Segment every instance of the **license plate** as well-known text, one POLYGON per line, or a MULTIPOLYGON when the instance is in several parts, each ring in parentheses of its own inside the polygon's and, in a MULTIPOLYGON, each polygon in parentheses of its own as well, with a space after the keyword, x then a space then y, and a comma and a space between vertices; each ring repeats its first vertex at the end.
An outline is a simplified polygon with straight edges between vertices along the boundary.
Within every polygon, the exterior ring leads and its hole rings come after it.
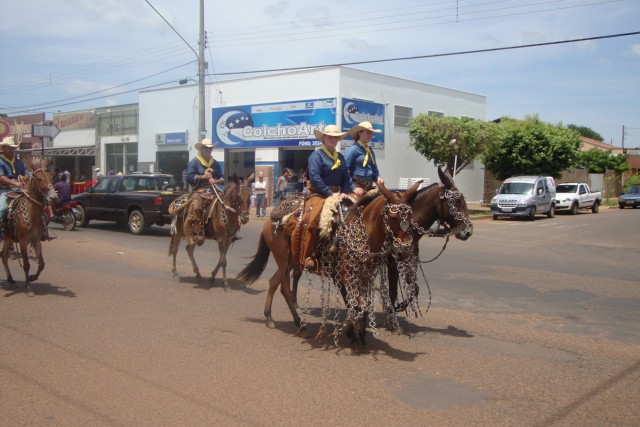
POLYGON ((505 212, 512 212, 512 208, 503 208, 502 211, 505 212))
POLYGON ((634 203, 634 201, 626 201, 626 204, 629 205, 633 205, 634 203))

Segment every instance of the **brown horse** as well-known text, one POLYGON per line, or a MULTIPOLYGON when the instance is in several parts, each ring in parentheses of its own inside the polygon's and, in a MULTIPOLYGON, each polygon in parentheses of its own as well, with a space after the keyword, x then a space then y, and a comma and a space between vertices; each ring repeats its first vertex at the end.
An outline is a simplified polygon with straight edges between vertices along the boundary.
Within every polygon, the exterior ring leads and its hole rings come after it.
POLYGON ((463 241, 467 240, 473 234, 473 226, 468 214, 465 198, 458 190, 450 174, 438 168, 438 172, 441 183, 436 183, 418 191, 408 201, 413 213, 412 227, 417 237, 412 243, 413 248, 411 257, 399 261, 392 257, 388 258, 388 273, 390 302, 392 311, 405 311, 409 305, 417 304, 418 289, 416 272, 418 260, 419 241, 422 236, 447 236, 452 235, 463 241), (404 300, 400 305, 396 305, 399 290, 398 286, 399 278, 403 281, 402 288, 404 300), (440 228, 434 231, 430 228, 438 220, 440 228))
MULTIPOLYGON (((214 193, 213 201, 205 210, 204 215, 208 217, 204 229, 206 238, 217 240, 220 255, 219 260, 211 275, 211 282, 215 281, 216 274, 222 267, 223 277, 223 284, 226 291, 227 284, 226 269, 227 261, 226 254, 229 248, 236 238, 237 233, 242 225, 248 223, 249 215, 251 191, 248 186, 248 182, 253 178, 241 183, 234 175, 233 181, 225 185, 225 190, 221 193, 214 193)), ((172 234, 168 254, 173 256, 172 274, 174 278, 178 278, 176 263, 176 257, 180 241, 184 236, 184 229, 187 209, 181 209, 174 217, 172 223, 172 234)), ((196 247, 195 243, 186 245, 186 250, 192 265, 197 281, 201 280, 201 276, 193 254, 196 247)))
POLYGON ((22 193, 18 195, 10 205, 7 218, 7 225, 3 242, 2 260, 7 276, 7 280, 13 287, 16 283, 11 274, 8 263, 9 251, 14 242, 19 243, 25 277, 26 291, 29 296, 34 296, 30 286, 31 282, 37 280, 45 265, 42 251, 41 240, 46 236, 46 226, 44 220, 44 208, 49 202, 57 197, 49 176, 46 172, 47 161, 42 158, 39 162, 31 161, 25 161, 32 172, 30 177, 19 177, 22 193), (34 247, 38 263, 38 268, 35 274, 29 275, 30 265, 28 250, 30 244, 34 247))
MULTIPOLYGON (((331 249, 332 239, 319 241, 319 273, 323 279, 331 278, 338 287, 347 306, 348 318, 346 333, 353 343, 364 345, 365 340, 367 313, 372 308, 371 291, 372 280, 389 252, 410 248, 412 237, 407 231, 411 220, 409 207, 405 202, 416 192, 419 183, 399 196, 380 185, 381 195, 372 199, 365 199, 349 209, 349 213, 344 216, 344 222, 337 230, 338 251, 334 253, 331 249)), ((267 319, 267 327, 274 328, 275 324, 271 315, 273 297, 278 287, 282 284, 281 291, 297 326, 301 326, 301 320, 297 312, 289 281, 292 268, 299 272, 301 267, 292 262, 290 236, 282 225, 265 221, 256 254, 250 263, 236 277, 249 285, 259 278, 265 268, 271 252, 279 269, 269 280, 269 288, 265 305, 264 314, 267 319)))

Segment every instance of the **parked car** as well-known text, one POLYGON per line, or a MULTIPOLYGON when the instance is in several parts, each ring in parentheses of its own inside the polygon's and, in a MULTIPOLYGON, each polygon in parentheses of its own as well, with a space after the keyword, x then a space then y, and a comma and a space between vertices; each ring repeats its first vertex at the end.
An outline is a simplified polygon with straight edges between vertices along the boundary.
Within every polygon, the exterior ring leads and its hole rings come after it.
POLYGON ((550 176, 514 176, 504 181, 496 192, 496 196, 491 201, 491 209, 494 221, 501 216, 520 217, 525 217, 533 221, 537 213, 545 213, 549 218, 554 217, 556 201, 556 191, 554 178, 550 176))
POLYGON ((151 225, 155 224, 161 226, 171 221, 171 216, 168 212, 168 208, 173 201, 184 193, 183 191, 175 191, 176 187, 174 176, 165 174, 129 174, 123 175, 106 176, 100 179, 94 187, 89 187, 86 192, 72 196, 73 200, 78 203, 78 215, 77 222, 80 227, 86 227, 90 220, 97 220, 114 221, 120 224, 128 224, 130 231, 136 235, 144 233, 151 225))
POLYGON ((640 204, 640 185, 631 185, 626 191, 619 196, 618 203, 621 210, 626 207, 630 207, 637 208, 640 204))
POLYGON ((585 183, 563 183, 556 186, 556 212, 565 210, 566 211, 573 215, 577 214, 579 209, 589 209, 594 213, 598 213, 601 202, 601 192, 591 192, 590 187, 585 183))

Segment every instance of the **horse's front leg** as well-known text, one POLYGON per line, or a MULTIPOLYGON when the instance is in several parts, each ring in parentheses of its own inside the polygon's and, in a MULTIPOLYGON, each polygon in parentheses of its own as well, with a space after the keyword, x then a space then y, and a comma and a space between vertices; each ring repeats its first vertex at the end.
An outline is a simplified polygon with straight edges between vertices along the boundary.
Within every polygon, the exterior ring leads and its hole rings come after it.
POLYGON ((292 284, 292 298, 293 304, 297 311, 300 311, 299 304, 298 306, 297 299, 297 294, 299 281, 302 275, 302 270, 296 267, 295 266, 292 270, 292 276, 291 274, 292 284))
POLYGON ((31 289, 30 282, 30 277, 29 272, 30 268, 30 264, 28 252, 28 248, 29 242, 25 243, 20 243, 20 249, 22 258, 23 266, 23 270, 25 274, 25 285, 26 291, 28 296, 34 296, 34 295, 31 289))
POLYGON ((29 282, 38 280, 40 273, 44 270, 45 266, 45 262, 44 260, 41 241, 38 240, 34 245, 37 261, 38 259, 38 268, 35 274, 29 276, 29 282))
POLYGON ((191 262, 195 276, 197 282, 200 282, 201 276, 196 261, 195 262, 194 252, 196 245, 195 243, 191 245, 187 243, 186 250, 187 253, 191 262))
POLYGON ((219 252, 219 261, 214 269, 211 274, 211 282, 213 283, 218 272, 220 268, 222 268, 223 276, 223 287, 226 292, 227 288, 226 267, 227 264, 226 253, 229 247, 230 243, 231 242, 227 239, 218 242, 219 252))
POLYGON ((9 253, 13 242, 10 240, 3 241, 2 260, 5 269, 7 280, 12 287, 15 287, 16 283, 11 274, 8 263, 9 253))

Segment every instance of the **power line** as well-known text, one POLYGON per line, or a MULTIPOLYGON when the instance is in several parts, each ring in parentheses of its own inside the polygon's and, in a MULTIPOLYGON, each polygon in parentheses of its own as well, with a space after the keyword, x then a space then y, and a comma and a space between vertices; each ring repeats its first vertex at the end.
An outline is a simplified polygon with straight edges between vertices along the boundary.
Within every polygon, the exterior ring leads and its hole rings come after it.
MULTIPOLYGON (((483 53, 547 46, 598 40, 640 35, 640 31, 624 33, 555 41, 503 47, 453 52, 403 57, 340 63, 295 67, 259 70, 227 72, 214 74, 207 74, 207 76, 220 76, 269 73, 277 72, 324 68, 329 67, 358 65, 389 62, 410 60, 425 59, 483 53)), ((101 97, 92 98, 79 101, 55 105, 51 105, 47 108, 52 108, 80 103, 103 98, 110 96, 115 96, 160 86, 176 82, 172 81, 159 84, 131 90, 101 97)), ((13 114, 23 113, 37 111, 37 109, 32 109, 15 112, 13 114)))
POLYGON ((340 66, 358 65, 398 61, 435 58, 442 57, 472 54, 501 51, 555 45, 588 41, 631 36, 636 35, 640 35, 640 31, 634 32, 599 36, 548 42, 493 48, 463 51, 405 57, 371 60, 307 66, 301 67, 283 68, 263 70, 245 71, 218 73, 219 76, 226 75, 259 74, 264 73, 312 69, 340 66))

